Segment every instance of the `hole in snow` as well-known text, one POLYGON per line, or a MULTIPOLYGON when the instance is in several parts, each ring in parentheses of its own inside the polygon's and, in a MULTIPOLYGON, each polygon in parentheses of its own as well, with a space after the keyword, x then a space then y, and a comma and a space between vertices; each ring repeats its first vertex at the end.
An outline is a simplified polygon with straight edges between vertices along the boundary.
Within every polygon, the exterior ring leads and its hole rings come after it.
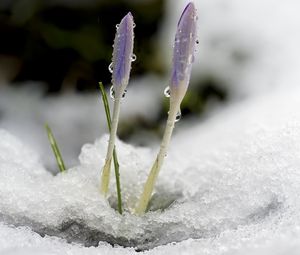
MULTIPOLYGON (((183 197, 182 192, 180 191, 171 192, 166 190, 158 189, 152 196, 146 211, 149 212, 162 211, 162 212, 168 209, 180 199, 183 197)), ((117 205, 118 207, 117 201, 117 197, 115 196, 110 196, 109 198, 108 196, 108 201, 111 207, 116 211, 117 211, 117 205)), ((125 208, 124 207, 125 211, 133 211, 134 207, 129 209, 125 207, 125 208)), ((132 204, 136 204, 136 201, 135 203, 132 204)), ((127 202, 125 205, 126 206, 127 202)))

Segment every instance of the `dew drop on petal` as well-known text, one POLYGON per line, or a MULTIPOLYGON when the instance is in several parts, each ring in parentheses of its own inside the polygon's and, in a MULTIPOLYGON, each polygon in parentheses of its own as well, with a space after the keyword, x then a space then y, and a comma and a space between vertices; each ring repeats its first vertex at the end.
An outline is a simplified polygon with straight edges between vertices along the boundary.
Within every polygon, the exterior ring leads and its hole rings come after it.
POLYGON ((137 27, 136 26, 135 22, 134 24, 133 22, 133 28, 137 27))
POLYGON ((118 30, 120 25, 118 23, 117 25, 116 23, 116 27, 118 30))
POLYGON ((170 92, 170 88, 171 87, 167 86, 164 91, 164 93, 165 97, 169 98, 171 94, 170 92))
POLYGON ((198 43, 199 45, 199 40, 198 39, 195 41, 197 45, 198 43))
POLYGON ((115 92, 113 86, 111 86, 110 91, 110 96, 114 101, 115 97, 115 92))
POLYGON ((112 73, 113 73, 113 63, 110 63, 109 67, 108 68, 109 72, 112 73))
POLYGON ((131 59, 132 62, 134 62, 137 58, 135 54, 132 54, 131 59))

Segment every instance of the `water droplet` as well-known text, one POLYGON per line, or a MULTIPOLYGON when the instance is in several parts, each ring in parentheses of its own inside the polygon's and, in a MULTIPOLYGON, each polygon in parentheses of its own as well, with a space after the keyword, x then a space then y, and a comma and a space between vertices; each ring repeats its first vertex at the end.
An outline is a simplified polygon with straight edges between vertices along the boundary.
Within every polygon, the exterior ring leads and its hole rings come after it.
POLYGON ((113 63, 110 63, 109 67, 108 68, 109 72, 112 73, 113 73, 113 63))
POLYGON ((134 24, 133 22, 133 28, 137 27, 136 26, 135 22, 134 24))
POLYGON ((176 115, 175 120, 175 122, 177 122, 181 119, 182 113, 181 115, 181 110, 179 110, 176 115))
POLYGON ((110 91, 110 96, 114 101, 115 97, 115 92, 113 86, 111 86, 110 91))
MULTIPOLYGON (((181 110, 179 110, 176 115, 175 118, 175 123, 179 121, 181 119, 182 113, 181 115, 181 110)), ((168 110, 168 115, 170 113, 168 110)))
POLYGON ((132 62, 134 62, 137 58, 135 54, 132 54, 131 59, 132 62))
POLYGON ((195 41, 197 45, 198 43, 199 45, 199 40, 198 39, 195 41))
POLYGON ((117 25, 116 23, 116 27, 118 30, 120 25, 118 23, 117 25))
POLYGON ((125 98, 127 91, 126 89, 125 89, 122 95, 122 98, 125 98))
POLYGON ((171 94, 170 92, 170 88, 171 87, 167 86, 164 91, 164 93, 165 97, 169 98, 171 94))

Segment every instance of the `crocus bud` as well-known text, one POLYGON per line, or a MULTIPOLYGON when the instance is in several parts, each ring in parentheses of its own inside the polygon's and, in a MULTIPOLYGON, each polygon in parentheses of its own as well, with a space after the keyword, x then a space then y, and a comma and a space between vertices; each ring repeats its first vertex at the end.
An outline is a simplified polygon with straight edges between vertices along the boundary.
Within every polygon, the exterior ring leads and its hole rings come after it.
POLYGON ((133 32, 134 24, 133 17, 130 12, 121 20, 120 25, 117 25, 117 29, 114 41, 114 47, 112 61, 112 80, 115 98, 122 96, 128 84, 131 67, 131 63, 133 60, 133 46, 134 36, 133 32))
POLYGON ((189 83, 192 65, 194 59, 194 55, 196 40, 196 25, 197 19, 196 8, 192 2, 187 5, 182 14, 178 22, 173 54, 173 66, 170 84, 170 89, 171 99, 181 102, 186 92, 189 83))

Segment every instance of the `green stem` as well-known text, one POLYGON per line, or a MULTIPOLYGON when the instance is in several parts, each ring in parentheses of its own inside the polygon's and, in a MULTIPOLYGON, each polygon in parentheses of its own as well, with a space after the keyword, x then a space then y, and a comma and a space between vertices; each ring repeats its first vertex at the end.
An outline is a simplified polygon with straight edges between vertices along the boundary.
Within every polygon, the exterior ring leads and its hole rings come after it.
POLYGON ((59 168, 60 172, 64 172, 66 170, 64 162, 59 149, 56 141, 50 128, 47 124, 45 124, 46 132, 47 130, 48 138, 50 143, 54 154, 59 168))
MULTIPOLYGON (((114 145, 113 152, 113 159, 115 172, 116 184, 117 193, 118 205, 118 210, 121 215, 122 213, 122 200, 121 191, 120 178, 119 165, 116 150, 114 145)), ((99 82, 99 85, 102 96, 102 98, 105 110, 107 122, 110 133, 111 133, 112 128, 110 111, 108 101, 103 84, 101 83, 103 82, 99 82)), ((110 166, 110 161, 109 164, 110 166)))

